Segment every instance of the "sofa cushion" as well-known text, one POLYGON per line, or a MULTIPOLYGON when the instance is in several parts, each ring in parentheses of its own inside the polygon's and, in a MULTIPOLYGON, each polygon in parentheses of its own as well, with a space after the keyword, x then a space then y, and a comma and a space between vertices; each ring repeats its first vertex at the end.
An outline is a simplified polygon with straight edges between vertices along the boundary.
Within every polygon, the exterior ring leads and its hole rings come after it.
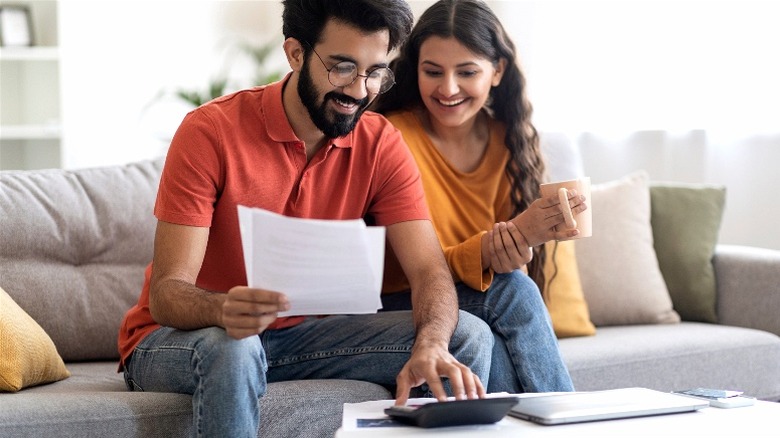
MULTIPOLYGON (((51 384, 27 389, 17 394, 0 394, 0 436, 28 437, 59 436, 92 438, 97 436, 169 438, 191 435, 192 411, 192 396, 184 394, 128 391, 121 375, 116 372, 116 362, 69 363, 72 375, 69 379, 51 384)), ((301 380, 269 383, 267 393, 261 400, 262 427, 258 436, 283 437, 310 437, 333 436, 341 424, 343 404, 393 398, 385 388, 372 383, 350 380, 301 380)))
POLYGON ((650 196, 647 172, 639 171, 620 179, 592 186, 590 205, 593 216, 593 236, 575 241, 577 260, 584 293, 590 313, 591 321, 597 326, 657 323, 675 323, 680 321, 680 317, 673 309, 667 286, 661 273, 653 243, 653 234, 651 226, 650 196))
POLYGON ((585 391, 638 386, 664 391, 688 389, 692 387, 708 387, 738 389, 752 396, 768 400, 780 400, 780 340, 776 335, 759 330, 696 322, 683 322, 679 324, 634 325, 599 328, 597 336, 559 340, 560 348, 577 390, 585 391))
POLYGON ((20 307, 13 300, 4 290, 0 287, 0 391, 6 391, 15 392, 27 387, 59 380, 69 377, 69 373, 50 338, 42 328, 20 307))
POLYGON ((545 287, 543 293, 544 300, 551 317, 555 333, 558 338, 594 335, 596 330, 590 319, 587 304, 583 295, 574 246, 574 241, 566 241, 558 242, 553 241, 545 243, 546 255, 546 260, 544 268, 545 278, 545 287))
POLYGON ((716 305, 716 287, 713 260, 725 203, 725 187, 678 183, 654 183, 651 187, 652 223, 654 243, 661 271, 666 282, 675 310, 682 319, 690 321, 717 322, 716 305))
POLYGON ((3 219, 0 233, 0 278, 5 291, 49 334, 64 361, 118 358, 116 339, 120 322, 126 310, 136 302, 141 289, 144 267, 151 261, 155 223, 152 210, 163 160, 102 168, 75 170, 5 171, 0 174, 0 215, 3 219))

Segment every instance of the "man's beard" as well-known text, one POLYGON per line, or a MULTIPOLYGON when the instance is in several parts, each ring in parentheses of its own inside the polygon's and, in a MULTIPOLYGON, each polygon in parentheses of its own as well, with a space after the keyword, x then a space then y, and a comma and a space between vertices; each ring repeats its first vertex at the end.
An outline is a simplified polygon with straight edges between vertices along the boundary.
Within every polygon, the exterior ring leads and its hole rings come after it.
POLYGON ((343 136, 347 134, 353 130, 357 122, 370 103, 368 97, 358 100, 344 94, 333 91, 324 95, 322 103, 318 107, 317 103, 318 91, 314 85, 309 70, 308 61, 302 69, 300 75, 297 88, 298 93, 302 102, 306 108, 311 119, 317 128, 330 138, 335 138, 343 136), (330 99, 338 100, 344 103, 353 103, 358 105, 358 110, 352 115, 341 114, 328 109, 326 105, 330 99))

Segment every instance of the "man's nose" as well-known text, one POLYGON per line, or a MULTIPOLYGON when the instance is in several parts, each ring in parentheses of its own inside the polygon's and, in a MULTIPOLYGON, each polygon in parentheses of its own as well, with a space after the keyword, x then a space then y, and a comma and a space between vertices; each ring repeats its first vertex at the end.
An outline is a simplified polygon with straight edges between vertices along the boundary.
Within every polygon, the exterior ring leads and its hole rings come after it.
POLYGON ((343 87, 344 94, 345 94, 357 100, 361 100, 368 96, 368 91, 366 85, 366 79, 363 75, 358 75, 352 83, 348 85, 343 87))

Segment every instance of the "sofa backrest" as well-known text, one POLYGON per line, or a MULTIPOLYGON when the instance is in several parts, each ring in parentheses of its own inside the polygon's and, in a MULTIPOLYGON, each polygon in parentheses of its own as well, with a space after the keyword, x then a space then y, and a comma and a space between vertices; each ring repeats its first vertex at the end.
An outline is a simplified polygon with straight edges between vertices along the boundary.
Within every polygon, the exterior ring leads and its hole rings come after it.
POLYGON ((151 261, 156 220, 152 212, 163 161, 159 159, 120 166, 76 170, 0 171, 0 285, 50 336, 65 361, 117 359, 117 333, 123 315, 137 300, 142 285, 144 268, 151 261))

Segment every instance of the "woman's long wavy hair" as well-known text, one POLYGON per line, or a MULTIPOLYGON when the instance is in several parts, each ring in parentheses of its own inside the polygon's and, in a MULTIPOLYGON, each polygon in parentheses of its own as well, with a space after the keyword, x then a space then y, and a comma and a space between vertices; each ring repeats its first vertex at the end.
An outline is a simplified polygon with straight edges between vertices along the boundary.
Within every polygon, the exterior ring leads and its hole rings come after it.
MULTIPOLYGON (((372 109, 385 114, 397 110, 424 106, 418 87, 418 64, 421 45, 430 37, 454 38, 471 51, 493 61, 495 66, 502 58, 506 60, 506 69, 498 86, 492 88, 486 106, 492 117, 506 124, 505 144, 511 154, 505 170, 512 187, 511 196, 513 208, 512 217, 527 209, 532 202, 540 196, 539 186, 543 181, 545 168, 540 149, 538 133, 531 122, 532 108, 526 94, 526 80, 519 66, 514 45, 499 20, 488 6, 481 0, 440 0, 424 12, 397 57, 391 64, 396 77, 396 85, 378 98, 372 109)), ((534 258, 528 266, 529 274, 543 292, 545 282, 543 269, 545 256, 544 245, 534 248, 534 258)))

